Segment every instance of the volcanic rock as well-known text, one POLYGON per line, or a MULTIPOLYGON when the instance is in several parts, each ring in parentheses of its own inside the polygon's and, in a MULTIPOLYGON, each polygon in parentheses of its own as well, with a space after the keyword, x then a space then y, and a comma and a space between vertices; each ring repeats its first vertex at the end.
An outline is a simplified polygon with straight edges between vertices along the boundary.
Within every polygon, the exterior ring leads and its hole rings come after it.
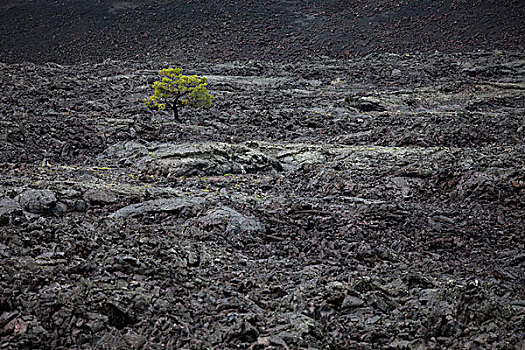
POLYGON ((50 190, 34 190, 30 189, 23 192, 17 198, 20 204, 23 208, 29 212, 41 214, 50 212, 53 207, 57 201, 56 197, 54 192, 50 190))

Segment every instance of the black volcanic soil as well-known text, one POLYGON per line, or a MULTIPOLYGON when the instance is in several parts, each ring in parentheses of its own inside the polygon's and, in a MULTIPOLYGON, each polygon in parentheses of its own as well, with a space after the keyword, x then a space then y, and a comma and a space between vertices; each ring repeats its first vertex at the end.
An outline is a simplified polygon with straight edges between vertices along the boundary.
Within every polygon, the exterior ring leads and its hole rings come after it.
POLYGON ((44 3, 40 1, 4 1, 1 6, 0 97, 0 349, 522 349, 525 345, 525 57, 521 45, 523 6, 520 2, 388 2, 359 1, 352 9, 337 2, 230 2, 221 7, 211 2, 96 2, 44 3), (184 64, 185 72, 207 76, 214 99, 211 109, 183 110, 178 124, 166 112, 154 113, 142 104, 160 67, 184 64), (154 41, 170 18, 179 40, 154 41), (181 48, 192 44, 192 54, 183 58, 181 48), (213 17, 212 21, 199 21, 195 14, 213 17))
POLYGON ((9 62, 23 61, 69 63, 90 60, 100 61, 105 58, 120 59, 149 59, 159 57, 170 60, 174 57, 195 58, 204 57, 208 60, 256 59, 293 61, 299 58, 317 57, 346 58, 358 54, 390 52, 403 54, 409 52, 462 52, 479 50, 523 50, 525 39, 525 3, 520 0, 461 1, 457 0, 423 1, 404 0, 330 1, 309 0, 305 1, 251 1, 247 0, 209 1, 190 0, 182 1, 115 1, 111 0, 83 1, 4 0, 0 6, 0 61, 9 62))

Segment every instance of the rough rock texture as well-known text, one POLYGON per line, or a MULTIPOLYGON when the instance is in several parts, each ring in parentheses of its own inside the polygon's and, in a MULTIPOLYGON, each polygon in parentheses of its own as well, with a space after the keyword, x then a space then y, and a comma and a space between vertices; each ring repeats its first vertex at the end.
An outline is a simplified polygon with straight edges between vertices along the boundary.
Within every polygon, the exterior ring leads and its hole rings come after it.
POLYGON ((168 198, 166 199, 157 199, 130 205, 120 209, 109 216, 111 218, 119 218, 140 217, 149 214, 166 212, 167 213, 172 213, 178 215, 183 215, 188 211, 193 212, 191 211, 199 210, 202 205, 203 200, 198 198, 195 199, 191 198, 187 199, 183 198, 168 198))
POLYGON ((264 349, 287 348, 372 349, 481 348, 518 349, 523 346, 525 314, 524 276, 525 146, 523 137, 525 64, 521 55, 488 53, 448 55, 382 55, 342 62, 333 60, 297 64, 255 63, 195 63, 188 69, 207 74, 215 100, 210 110, 183 110, 181 123, 175 123, 168 113, 152 113, 140 104, 140 97, 147 94, 156 63, 118 62, 72 66, 21 64, 0 66, 2 71, 0 179, 0 345, 9 348, 99 348, 264 349))
POLYGON ((241 235, 254 232, 259 232, 263 233, 266 231, 264 226, 255 218, 251 217, 247 217, 228 207, 222 207, 224 208, 215 209, 200 219, 200 223, 207 228, 222 227, 222 231, 226 234, 232 234, 241 235))
POLYGON ((254 149, 245 146, 214 142, 185 144, 151 144, 143 142, 127 141, 117 143, 109 147, 104 153, 103 159, 112 159, 117 158, 120 165, 129 166, 142 173, 151 174, 162 174, 168 177, 207 175, 242 174, 249 172, 255 172, 263 170, 280 169, 279 162, 254 149))
POLYGON ((57 201, 54 192, 50 190, 26 190, 17 197, 20 204, 23 208, 29 212, 36 213, 45 213, 51 211, 57 201))
POLYGON ((23 212, 22 208, 18 202, 9 198, 0 198, 0 225, 4 225, 13 223, 13 220, 17 217, 22 216, 23 212))
POLYGON ((56 2, 6 0, 0 8, 0 140, 0 349, 522 349, 525 344, 525 214, 525 62, 523 52, 523 1, 301 1, 82 1, 56 2), (166 112, 154 113, 141 105, 160 66, 179 65, 183 58, 187 72, 207 76, 214 99, 210 110, 182 110, 179 124, 166 112))
MULTIPOLYGON (((346 58, 356 55, 383 52, 458 52, 482 50, 523 50, 525 31, 525 6, 522 0, 474 1, 448 0, 418 1, 400 0, 310 0, 296 1, 274 0, 256 1, 250 0, 208 1, 190 0, 180 1, 150 0, 116 1, 116 0, 52 2, 44 0, 4 0, 0 7, 0 61, 17 62, 21 61, 70 63, 90 60, 101 61, 106 58, 150 60, 154 57, 171 60, 202 58, 226 60, 243 59, 257 59, 285 61, 316 57, 346 58)), ((392 70, 393 75, 401 74, 392 70)))

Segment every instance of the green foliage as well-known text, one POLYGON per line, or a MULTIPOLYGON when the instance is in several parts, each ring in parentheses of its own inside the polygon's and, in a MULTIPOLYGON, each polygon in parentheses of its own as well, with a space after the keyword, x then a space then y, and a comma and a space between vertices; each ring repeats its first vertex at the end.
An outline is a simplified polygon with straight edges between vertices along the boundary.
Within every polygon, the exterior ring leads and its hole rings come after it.
POLYGON ((161 80, 153 82, 154 95, 143 99, 145 105, 152 109, 163 110, 169 109, 173 110, 174 116, 178 121, 178 107, 183 106, 188 106, 196 108, 201 107, 207 107, 211 106, 211 101, 213 97, 206 88, 208 81, 206 77, 199 77, 196 75, 187 76, 182 74, 182 68, 169 68, 157 71, 161 80))

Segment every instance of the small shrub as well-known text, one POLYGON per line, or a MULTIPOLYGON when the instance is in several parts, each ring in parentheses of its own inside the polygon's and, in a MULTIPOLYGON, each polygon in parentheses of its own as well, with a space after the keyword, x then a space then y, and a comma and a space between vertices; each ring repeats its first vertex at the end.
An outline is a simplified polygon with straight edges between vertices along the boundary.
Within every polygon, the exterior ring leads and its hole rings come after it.
POLYGON ((158 74, 161 80, 155 81, 152 86, 154 90, 153 95, 143 99, 144 104, 151 109, 160 110, 172 110, 175 120, 179 121, 179 107, 188 106, 196 108, 203 107, 207 107, 211 106, 211 101, 213 97, 206 88, 208 81, 206 77, 199 77, 196 75, 187 76, 182 74, 182 68, 171 68, 158 70, 158 74))

